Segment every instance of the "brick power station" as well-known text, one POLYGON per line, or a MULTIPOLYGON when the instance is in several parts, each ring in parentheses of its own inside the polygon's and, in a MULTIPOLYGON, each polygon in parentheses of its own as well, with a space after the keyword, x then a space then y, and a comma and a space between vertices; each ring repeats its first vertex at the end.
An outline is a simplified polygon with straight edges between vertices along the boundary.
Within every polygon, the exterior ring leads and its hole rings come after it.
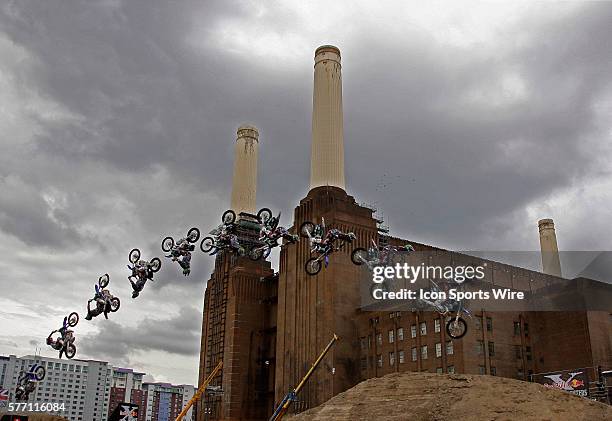
MULTIPOLYGON (((212 383, 212 387, 197 404, 197 420, 267 420, 282 397, 297 384, 335 332, 340 337, 300 394, 292 410, 299 412, 318 405, 365 379, 399 371, 423 371, 449 373, 487 374, 527 380, 531 374, 584 367, 612 367, 612 314, 603 311, 545 312, 476 312, 468 322, 468 333, 461 340, 451 340, 444 329, 445 319, 433 311, 362 311, 358 280, 359 267, 351 264, 350 247, 332 254, 328 267, 315 276, 306 275, 304 265, 310 254, 307 241, 281 247, 279 269, 276 274, 267 260, 255 261, 228 253, 219 254, 205 289, 199 374, 200 385, 221 359, 225 365, 212 383)), ((332 46, 321 46, 315 53, 310 190, 293 211, 293 233, 305 221, 325 221, 326 226, 356 233, 352 247, 367 247, 374 239, 379 245, 411 243, 417 251, 427 252, 440 264, 479 263, 481 259, 394 237, 382 230, 371 209, 360 205, 345 190, 341 67, 339 50, 332 46)), ((543 273, 489 261, 486 281, 496 285, 527 290, 565 281, 561 278, 553 220, 542 220, 539 225, 542 250, 551 258, 543 259, 543 273)), ((231 208, 237 212, 254 213, 257 173, 258 132, 254 126, 241 126, 237 133, 231 208)), ((244 213, 239 222, 241 238, 252 238, 258 236, 258 225, 244 213)))

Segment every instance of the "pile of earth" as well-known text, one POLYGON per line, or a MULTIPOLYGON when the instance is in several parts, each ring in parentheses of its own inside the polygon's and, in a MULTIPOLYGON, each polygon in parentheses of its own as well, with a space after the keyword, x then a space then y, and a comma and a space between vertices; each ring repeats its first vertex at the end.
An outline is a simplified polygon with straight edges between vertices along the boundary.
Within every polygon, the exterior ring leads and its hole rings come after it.
POLYGON ((409 420, 413 421, 472 420, 547 420, 551 421, 578 420, 612 420, 612 406, 576 396, 564 391, 548 388, 538 384, 491 376, 469 375, 448 375, 428 373, 395 373, 378 378, 369 379, 334 397, 325 403, 291 418, 292 421, 339 420, 409 420))

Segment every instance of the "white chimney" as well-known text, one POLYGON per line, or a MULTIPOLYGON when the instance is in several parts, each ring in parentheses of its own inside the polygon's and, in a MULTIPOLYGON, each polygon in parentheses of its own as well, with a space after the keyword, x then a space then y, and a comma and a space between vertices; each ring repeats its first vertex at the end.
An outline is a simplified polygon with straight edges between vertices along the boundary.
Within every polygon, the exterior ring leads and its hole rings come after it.
POLYGON ((232 193, 231 200, 231 209, 238 213, 243 212, 254 213, 256 208, 257 171, 258 155, 258 142, 259 134, 256 127, 248 125, 241 125, 237 131, 237 137, 235 147, 232 193))
POLYGON ((561 268, 557 242, 553 219, 541 219, 538 223, 540 237, 542 268, 543 273, 561 277, 561 268))
POLYGON ((332 46, 326 45, 318 48, 315 53, 313 101, 312 130, 311 171, 310 189, 321 186, 334 186, 345 190, 344 159, 343 117, 342 97, 341 58, 339 48, 332 46))

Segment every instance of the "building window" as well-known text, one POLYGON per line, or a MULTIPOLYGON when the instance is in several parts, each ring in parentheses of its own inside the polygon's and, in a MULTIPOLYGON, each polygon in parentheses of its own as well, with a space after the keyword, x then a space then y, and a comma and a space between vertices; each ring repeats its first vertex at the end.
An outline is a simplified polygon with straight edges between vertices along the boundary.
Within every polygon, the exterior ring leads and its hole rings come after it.
POLYGON ((530 346, 526 346, 525 353, 527 362, 532 360, 531 348, 530 346))
POLYGON ((490 357, 491 357, 495 356, 495 352, 494 343, 492 342, 488 342, 488 352, 490 357))
POLYGON ((427 350, 427 345, 423 345, 422 347, 421 345, 421 359, 427 359, 428 349, 427 350))
POLYGON ((514 345, 515 357, 517 359, 522 359, 522 353, 521 346, 519 345, 514 345))
POLYGON ((378 345, 382 345, 382 335, 383 334, 379 333, 375 336, 377 337, 377 341, 378 345))
POLYGON ((367 359, 366 357, 362 357, 361 360, 361 370, 364 371, 367 369, 367 359))
POLYGON ((439 333, 441 330, 441 324, 440 319, 435 319, 434 322, 434 331, 435 333, 439 333))
POLYGON ((479 374, 482 375, 486 374, 486 370, 485 366, 481 365, 479 367, 479 374))
POLYGON ((397 352, 399 353, 398 354, 399 364, 403 364, 405 361, 404 352, 405 351, 401 350, 397 352))
POLYGON ((403 329, 401 327, 397 329, 397 333, 398 341, 402 341, 404 340, 403 329))
POLYGON ((382 354, 378 354, 377 357, 377 363, 378 367, 382 367, 383 365, 383 359, 382 354))
POLYGON ((437 358, 440 358, 442 355, 442 344, 440 343, 436 343, 435 346, 435 353, 437 358))
POLYGON ((426 322, 421 322, 420 325, 420 332, 421 336, 426 335, 427 333, 427 327, 426 322))
POLYGON ((417 334, 417 329, 415 324, 414 324, 412 325, 411 326, 411 338, 416 338, 417 334))
POLYGON ((474 320, 475 320, 475 329, 478 330, 482 330, 482 317, 480 316, 476 316, 474 320))
POLYGON ((361 350, 365 350, 366 348, 366 338, 361 336, 360 341, 361 350))
POLYGON ((513 322, 514 328, 514 334, 515 336, 519 336, 520 334, 520 322, 516 321, 513 322))
POLYGON ((529 336, 529 327, 527 323, 524 323, 523 326, 525 336, 529 336))
POLYGON ((496 376, 496 367, 492 366, 490 368, 490 373, 492 376, 496 376))
POLYGON ((412 361, 417 361, 417 348, 415 347, 414 346, 411 350, 411 357, 412 361))
POLYGON ((452 341, 447 341, 446 344, 446 354, 449 355, 453 355, 454 353, 454 346, 452 341))
POLYGON ((456 373, 455 372, 455 367, 453 365, 449 365, 447 368, 447 373, 452 374, 456 373))
POLYGON ((388 337, 389 343, 394 343, 394 330, 389 330, 388 333, 388 337))
POLYGON ((486 324, 487 330, 488 332, 492 332, 493 328, 492 318, 491 317, 487 317, 486 320, 486 324))
POLYGON ((393 352, 389 352, 389 364, 390 366, 394 366, 395 362, 395 353, 393 352))
POLYGON ((480 355, 484 354, 484 342, 482 340, 478 340, 477 343, 477 347, 478 355, 480 355))
POLYGON ((443 368, 441 367, 437 367, 436 369, 436 373, 438 374, 442 374, 443 372, 443 368))

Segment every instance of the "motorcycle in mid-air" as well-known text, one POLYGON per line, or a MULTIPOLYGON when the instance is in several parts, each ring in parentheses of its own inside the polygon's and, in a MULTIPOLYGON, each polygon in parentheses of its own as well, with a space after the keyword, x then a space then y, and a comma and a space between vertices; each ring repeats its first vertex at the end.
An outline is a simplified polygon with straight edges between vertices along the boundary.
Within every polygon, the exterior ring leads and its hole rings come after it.
POLYGON ((161 269, 161 261, 159 258, 155 257, 149 261, 141 260, 141 253, 139 249, 135 248, 129 252, 129 261, 134 266, 126 266, 133 272, 128 277, 133 289, 132 298, 136 298, 143 289, 148 279, 149 280, 153 281, 153 275, 161 269))
POLYGON ((103 313, 106 319, 108 319, 108 313, 118 311, 120 304, 120 299, 112 295, 106 288, 108 286, 110 279, 108 274, 105 274, 99 277, 98 283, 95 287, 95 294, 93 299, 88 300, 87 307, 88 312, 85 319, 89 320, 103 313), (90 304, 95 301, 96 307, 92 310, 90 304))
POLYGON ((313 276, 317 274, 321 271, 323 262, 327 268, 329 262, 329 256, 334 252, 339 250, 347 244, 352 242, 356 237, 352 232, 345 233, 337 229, 333 228, 326 231, 324 221, 322 218, 322 222, 319 226, 309 221, 303 222, 300 227, 300 235, 309 239, 311 252, 314 256, 307 260, 305 264, 305 270, 309 275, 313 276))
MULTIPOLYGON (((265 259, 269 256, 271 251, 273 248, 281 245, 279 240, 284 239, 287 243, 291 244, 295 243, 299 240, 299 236, 292 234, 284 227, 278 225, 281 213, 279 213, 277 217, 272 217, 268 218, 264 221, 260 216, 262 223, 259 239, 260 245, 256 245, 250 249, 249 256, 251 259, 256 261, 262 258, 265 259)), ((265 208, 260 211, 260 213, 267 208, 265 208)))
POLYGON ((37 363, 34 363, 27 372, 22 372, 18 380, 15 395, 16 400, 21 402, 29 400, 29 395, 36 390, 36 384, 44 379, 46 375, 46 370, 44 366, 37 363))
MULTIPOLYGON (((431 307, 446 319, 446 331, 449 336, 454 339, 461 339, 467 332, 467 323, 463 317, 464 316, 471 317, 471 313, 465 306, 461 300, 455 300, 448 298, 435 300, 433 301, 422 298, 418 301, 431 307)), ((430 291, 438 293, 443 289, 430 278, 430 291)), ((458 289, 462 289, 460 285, 458 289)))
POLYGON ((59 351, 59 358, 61 359, 64 353, 68 359, 72 359, 76 353, 76 347, 74 343, 75 339, 73 332, 69 327, 73 327, 77 325, 79 320, 79 314, 73 311, 69 316, 65 317, 61 328, 57 330, 52 331, 47 338, 46 343, 54 349, 59 351), (53 339, 54 333, 58 333, 61 335, 57 339, 53 339))
POLYGON ((356 265, 360 266, 365 264, 370 271, 373 271, 376 266, 390 266, 396 264, 398 258, 409 254, 415 250, 409 243, 403 246, 387 245, 379 248, 378 244, 372 239, 372 245, 367 249, 359 247, 354 249, 351 254, 351 261, 356 265))
POLYGON ((186 276, 190 274, 190 268, 191 254, 195 249, 195 243, 200 239, 200 230, 194 227, 189 230, 186 237, 180 239, 175 243, 174 238, 169 236, 163 239, 162 244, 162 250, 167 253, 171 253, 165 257, 172 259, 172 261, 177 261, 183 270, 183 274, 186 276))

